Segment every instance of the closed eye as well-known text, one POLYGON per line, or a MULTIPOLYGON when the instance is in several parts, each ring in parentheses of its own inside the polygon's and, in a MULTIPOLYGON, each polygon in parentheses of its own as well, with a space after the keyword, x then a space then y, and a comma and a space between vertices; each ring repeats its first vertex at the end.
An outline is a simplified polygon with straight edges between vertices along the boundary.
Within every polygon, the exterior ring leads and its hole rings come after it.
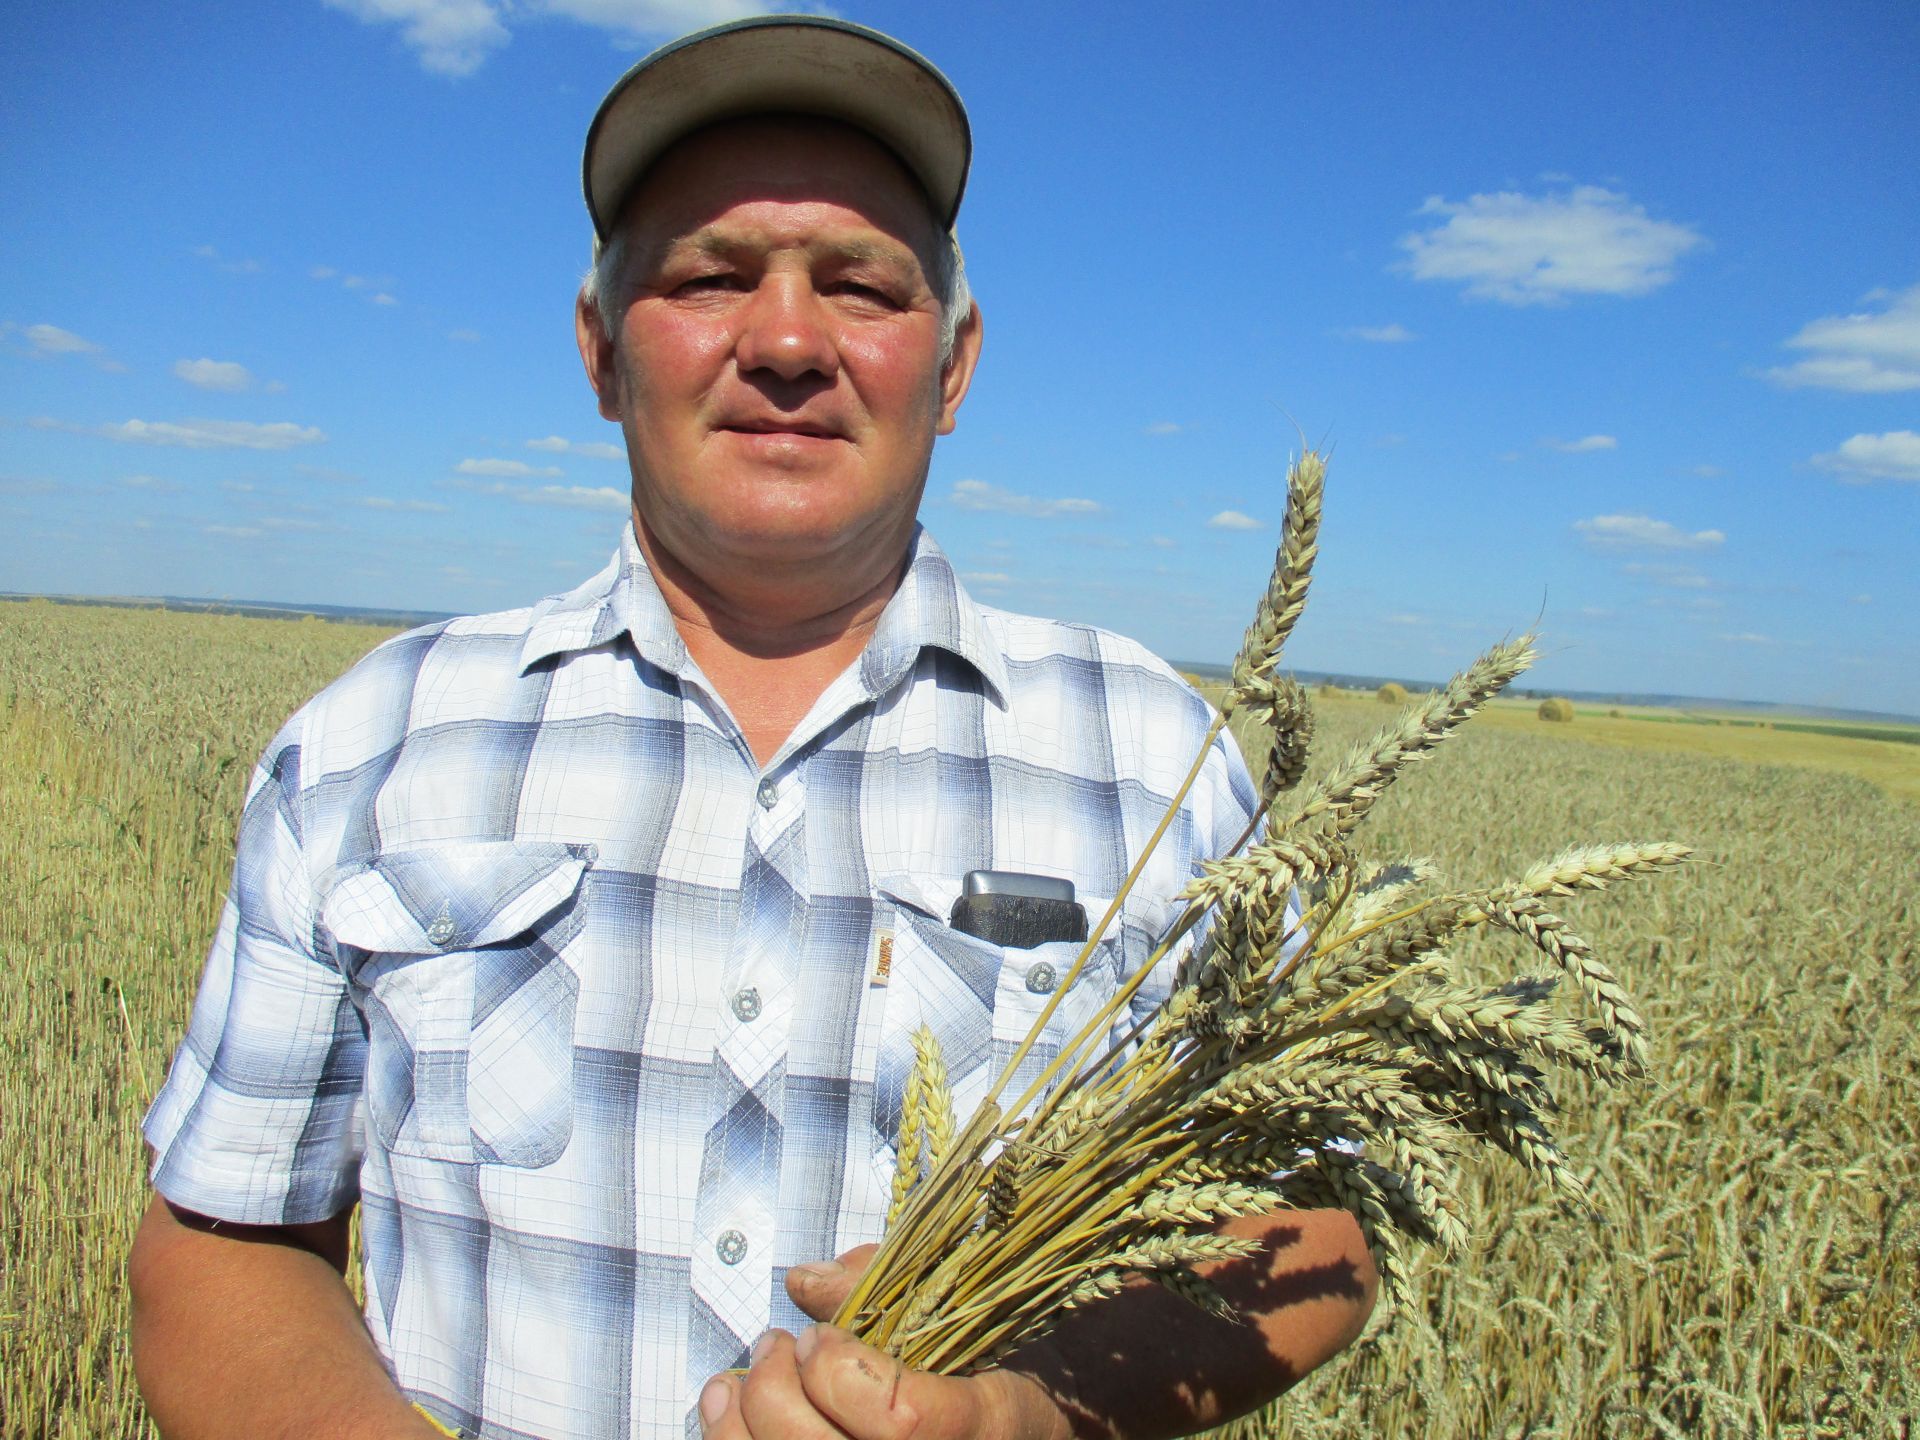
POLYGON ((694 294, 712 291, 736 290, 744 287, 740 277, 730 272, 715 272, 708 274, 692 276, 682 280, 673 287, 674 293, 694 294))
POLYGON ((831 292, 893 308, 900 308, 900 302, 894 295, 883 289, 857 281, 843 280, 829 286, 831 292))

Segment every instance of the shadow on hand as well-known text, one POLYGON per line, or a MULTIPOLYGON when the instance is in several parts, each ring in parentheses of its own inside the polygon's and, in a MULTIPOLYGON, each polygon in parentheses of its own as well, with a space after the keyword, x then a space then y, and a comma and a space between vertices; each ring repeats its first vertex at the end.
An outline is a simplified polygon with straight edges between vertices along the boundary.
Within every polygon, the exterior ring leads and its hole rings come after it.
POLYGON ((1377 1282, 1370 1266, 1346 1252, 1360 1245, 1357 1226, 1342 1212, 1294 1212, 1233 1222, 1226 1231, 1263 1237, 1267 1248, 1258 1255, 1199 1268, 1242 1321, 1226 1320, 1204 1311, 1144 1277, 1108 1299, 1068 1313, 1045 1338, 1008 1356, 1006 1367, 1027 1374, 1047 1389, 1082 1437, 1160 1437, 1193 1433, 1256 1409, 1288 1388, 1358 1335, 1371 1309, 1377 1282), (1353 1246, 1342 1246, 1334 1233, 1343 1219, 1352 1229, 1353 1246))

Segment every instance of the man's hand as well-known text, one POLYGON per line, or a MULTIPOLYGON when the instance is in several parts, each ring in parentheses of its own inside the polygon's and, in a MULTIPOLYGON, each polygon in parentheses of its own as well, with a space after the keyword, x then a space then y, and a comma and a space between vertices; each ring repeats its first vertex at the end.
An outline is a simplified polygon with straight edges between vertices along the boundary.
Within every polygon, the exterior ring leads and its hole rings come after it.
MULTIPOLYGON (((1262 1255, 1200 1267, 1242 1318, 1239 1323, 1211 1317, 1149 1281, 1139 1281, 1106 1301, 1072 1313, 1041 1341, 1015 1352, 1002 1367, 955 1379, 913 1371, 826 1323, 797 1337, 771 1330, 757 1346, 747 1375, 714 1377, 699 1397, 707 1440, 1066 1440, 1150 1440, 1208 1429, 1277 1396, 1360 1334, 1379 1283, 1356 1223, 1344 1211, 1288 1211, 1229 1222, 1224 1231, 1265 1241, 1262 1255)), ((823 1322, 836 1312, 877 1248, 866 1245, 832 1262, 796 1267, 787 1276, 788 1294, 805 1313, 823 1322)))
MULTIPOLYGON (((908 1370, 892 1357, 858 1342, 846 1331, 822 1322, 795 1337, 782 1330, 770 1330, 755 1347, 752 1365, 745 1376, 721 1375, 710 1380, 699 1399, 706 1440, 1003 1440, 1063 1440, 1071 1433, 1065 1414, 1035 1381, 1009 1370, 992 1370, 963 1379, 908 1370)), ((849 1252, 839 1260, 794 1268, 787 1276, 788 1294, 806 1314, 825 1323, 835 1313, 877 1249, 869 1244, 849 1252)))

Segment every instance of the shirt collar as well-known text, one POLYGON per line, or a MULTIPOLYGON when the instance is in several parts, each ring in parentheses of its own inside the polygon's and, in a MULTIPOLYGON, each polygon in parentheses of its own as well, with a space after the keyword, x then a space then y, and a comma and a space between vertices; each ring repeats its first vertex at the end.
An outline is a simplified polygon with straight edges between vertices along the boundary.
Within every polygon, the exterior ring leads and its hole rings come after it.
MULTIPOLYGON (((924 647, 942 648, 975 668, 1004 704, 1009 686, 1005 660, 986 629, 981 609, 965 591, 946 556, 923 527, 916 524, 909 563, 901 583, 883 611, 859 663, 861 681, 871 696, 883 694, 910 673, 924 647)), ((605 568, 571 592, 542 601, 536 607, 519 657, 523 671, 545 658, 606 645, 623 632, 630 636, 641 659, 678 676, 688 664, 687 651, 628 522, 616 554, 605 568)))
POLYGON ((544 600, 536 606, 520 656, 522 672, 545 658, 606 645, 623 632, 629 635, 642 659, 677 676, 688 663, 687 651, 641 551, 629 519, 617 551, 605 568, 571 592, 544 600))
POLYGON ((861 679, 872 696, 883 694, 910 673, 924 647, 943 649, 975 668, 1004 705, 1010 687, 1003 654, 987 631, 982 611, 963 587, 946 556, 923 526, 916 525, 909 564, 898 589, 886 606, 860 661, 861 679))

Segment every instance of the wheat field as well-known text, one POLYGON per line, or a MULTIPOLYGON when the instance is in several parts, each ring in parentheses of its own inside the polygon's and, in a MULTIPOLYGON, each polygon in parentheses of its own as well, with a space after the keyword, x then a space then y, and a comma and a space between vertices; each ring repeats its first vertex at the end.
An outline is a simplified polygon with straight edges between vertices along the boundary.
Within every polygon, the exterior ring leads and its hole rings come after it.
MULTIPOLYGON (((1517 1176, 1495 1168, 1471 1177, 1467 1213, 1487 1217, 1471 1251, 1442 1268, 1416 1264, 1414 1289, 1392 1319, 1287 1399, 1268 1431, 1276 1437, 1911 1437, 1920 1401, 1920 1079, 1920 807, 1848 775, 1585 743, 1574 735, 1474 725, 1382 801, 1371 826, 1378 853, 1428 855, 1461 882, 1496 880, 1574 840, 1674 838, 1703 857, 1679 876, 1572 907, 1572 917, 1642 1000, 1653 1030, 1653 1079, 1618 1095, 1567 1094, 1557 1131, 1597 1193, 1597 1216, 1563 1214, 1517 1176)), ((0 1437, 146 1435, 127 1355, 124 1258, 145 1190, 137 1122, 177 1039, 227 879, 234 825, 251 760, 289 711, 387 632, 360 627, 31 604, 0 606, 0 1265, 0 1437)), ((1389 717, 1385 706, 1321 705, 1322 759, 1389 717)))

